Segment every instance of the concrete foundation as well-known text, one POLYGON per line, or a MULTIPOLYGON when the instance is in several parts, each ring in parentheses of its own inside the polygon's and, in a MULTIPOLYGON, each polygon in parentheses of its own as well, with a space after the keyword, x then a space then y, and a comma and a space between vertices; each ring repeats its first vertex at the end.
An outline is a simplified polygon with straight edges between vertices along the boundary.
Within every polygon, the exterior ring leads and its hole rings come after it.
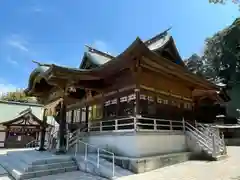
MULTIPOLYGON (((119 156, 115 157, 115 164, 125 169, 127 169, 133 172, 134 173, 142 173, 157 169, 163 167, 179 163, 187 161, 191 158, 191 153, 189 152, 185 152, 181 153, 176 153, 164 155, 155 156, 142 158, 137 158, 121 157, 119 156)), ((104 156, 101 156, 109 161, 111 161, 111 156, 102 155, 104 156)))
MULTIPOLYGON (((103 148, 115 153, 115 155, 128 157, 135 158, 146 157, 153 156, 161 154, 168 154, 173 153, 186 152, 188 148, 186 142, 186 138, 183 132, 179 131, 163 131, 157 132, 124 132, 111 132, 105 133, 107 132, 97 133, 90 133, 89 136, 83 138, 82 140, 98 147, 103 148)), ((88 150, 91 151, 91 149, 88 150)))

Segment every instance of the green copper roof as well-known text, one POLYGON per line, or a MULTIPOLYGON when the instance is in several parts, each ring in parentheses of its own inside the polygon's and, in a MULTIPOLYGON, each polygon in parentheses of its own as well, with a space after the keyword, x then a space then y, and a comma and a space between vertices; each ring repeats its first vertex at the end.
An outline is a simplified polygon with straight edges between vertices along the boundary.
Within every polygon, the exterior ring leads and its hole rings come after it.
POLYGON ((95 63, 93 64, 100 65, 104 64, 111 60, 111 58, 105 56, 99 55, 101 54, 96 53, 89 51, 91 52, 87 52, 87 56, 95 63))
POLYGON ((41 65, 39 66, 33 70, 31 74, 30 73, 30 77, 28 83, 28 88, 29 90, 33 87, 36 82, 37 81, 38 81, 40 77, 42 77, 45 72, 51 67, 47 66, 43 66, 41 65))
POLYGON ((114 56, 109 55, 111 54, 105 53, 103 52, 93 48, 86 45, 86 49, 80 66, 80 69, 91 68, 89 69, 100 66, 108 62, 114 58, 114 56))

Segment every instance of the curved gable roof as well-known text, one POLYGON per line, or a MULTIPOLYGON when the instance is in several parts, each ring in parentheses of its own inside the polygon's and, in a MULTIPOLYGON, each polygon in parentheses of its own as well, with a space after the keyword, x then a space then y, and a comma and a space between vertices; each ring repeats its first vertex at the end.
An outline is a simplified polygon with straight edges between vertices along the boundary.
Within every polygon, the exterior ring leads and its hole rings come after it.
POLYGON ((163 55, 164 51, 169 54, 171 58, 166 58, 172 61, 177 64, 182 65, 180 66, 185 66, 185 65, 178 51, 173 38, 168 32, 171 28, 169 28, 163 32, 144 42, 149 49, 150 50, 160 55, 163 55))
MULTIPOLYGON (((168 28, 168 29, 146 41, 144 43, 151 51, 156 53, 164 57, 163 53, 165 53, 169 54, 169 57, 165 57, 169 60, 179 65, 184 66, 185 66, 185 64, 182 59, 177 49, 173 38, 168 32, 171 28, 168 28)), ((86 46, 86 50, 82 59, 82 61, 79 67, 81 69, 90 69, 98 67, 110 61, 115 58, 117 58, 107 53, 101 51, 89 46, 85 45, 86 46)))
POLYGON ((112 56, 111 55, 98 50, 89 46, 85 45, 87 49, 86 50, 82 59, 82 61, 79 67, 81 69, 91 69, 89 68, 100 66, 106 63, 116 57, 112 56))

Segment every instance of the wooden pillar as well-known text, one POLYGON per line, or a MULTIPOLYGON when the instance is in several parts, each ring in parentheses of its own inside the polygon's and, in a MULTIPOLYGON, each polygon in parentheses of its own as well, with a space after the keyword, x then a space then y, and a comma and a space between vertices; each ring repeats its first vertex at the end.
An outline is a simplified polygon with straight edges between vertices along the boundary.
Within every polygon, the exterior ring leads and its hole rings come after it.
POLYGON ((43 118, 43 119, 41 127, 41 133, 40 142, 40 146, 38 150, 39 151, 45 151, 46 150, 45 147, 45 140, 46 130, 47 122, 46 109, 44 109, 43 118))
POLYGON ((59 134, 59 148, 56 153, 59 154, 64 154, 66 151, 66 141, 65 137, 66 133, 66 106, 64 100, 61 103, 60 115, 60 119, 59 134))
POLYGON ((4 148, 6 148, 6 144, 9 134, 9 126, 7 126, 5 136, 4 144, 4 148))
POLYGON ((71 124, 75 123, 74 122, 74 110, 72 110, 71 113, 71 124))
POLYGON ((134 90, 135 92, 136 97, 135 102, 136 100, 135 114, 133 115, 138 116, 140 113, 140 89, 136 89, 134 90))
POLYGON ((155 91, 154 93, 154 98, 153 96, 154 104, 154 109, 155 113, 154 116, 156 119, 157 115, 157 105, 158 107, 157 99, 158 95, 155 91))
MULTIPOLYGON (((85 124, 86 122, 86 127, 89 127, 89 107, 90 106, 86 105, 86 119, 85 124)), ((89 131, 89 130, 90 129, 86 130, 89 131)))
POLYGON ((102 105, 102 117, 103 121, 106 116, 106 112, 105 103, 105 98, 106 100, 104 93, 102 93, 102 103, 101 101, 102 105))
POLYGON ((120 112, 120 98, 119 93, 120 95, 119 90, 116 98, 117 98, 117 103, 116 107, 117 105, 116 110, 116 116, 117 118, 120 114, 119 110, 120 112))
POLYGON ((79 111, 79 123, 83 122, 82 121, 82 106, 79 111))

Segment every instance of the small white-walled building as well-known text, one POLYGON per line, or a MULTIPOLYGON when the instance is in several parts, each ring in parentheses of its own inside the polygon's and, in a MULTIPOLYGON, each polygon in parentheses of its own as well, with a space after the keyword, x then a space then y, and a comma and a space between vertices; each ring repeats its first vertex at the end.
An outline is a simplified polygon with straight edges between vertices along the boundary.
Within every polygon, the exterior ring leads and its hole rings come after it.
MULTIPOLYGON (((41 122, 43 118, 43 105, 34 103, 26 103, 0 100, 0 147, 11 148, 23 147, 29 142, 39 138, 41 130, 41 122)), ((53 123, 54 123, 52 119, 48 117, 48 123, 52 128, 53 123)), ((49 127, 48 130, 50 130, 49 127)))

